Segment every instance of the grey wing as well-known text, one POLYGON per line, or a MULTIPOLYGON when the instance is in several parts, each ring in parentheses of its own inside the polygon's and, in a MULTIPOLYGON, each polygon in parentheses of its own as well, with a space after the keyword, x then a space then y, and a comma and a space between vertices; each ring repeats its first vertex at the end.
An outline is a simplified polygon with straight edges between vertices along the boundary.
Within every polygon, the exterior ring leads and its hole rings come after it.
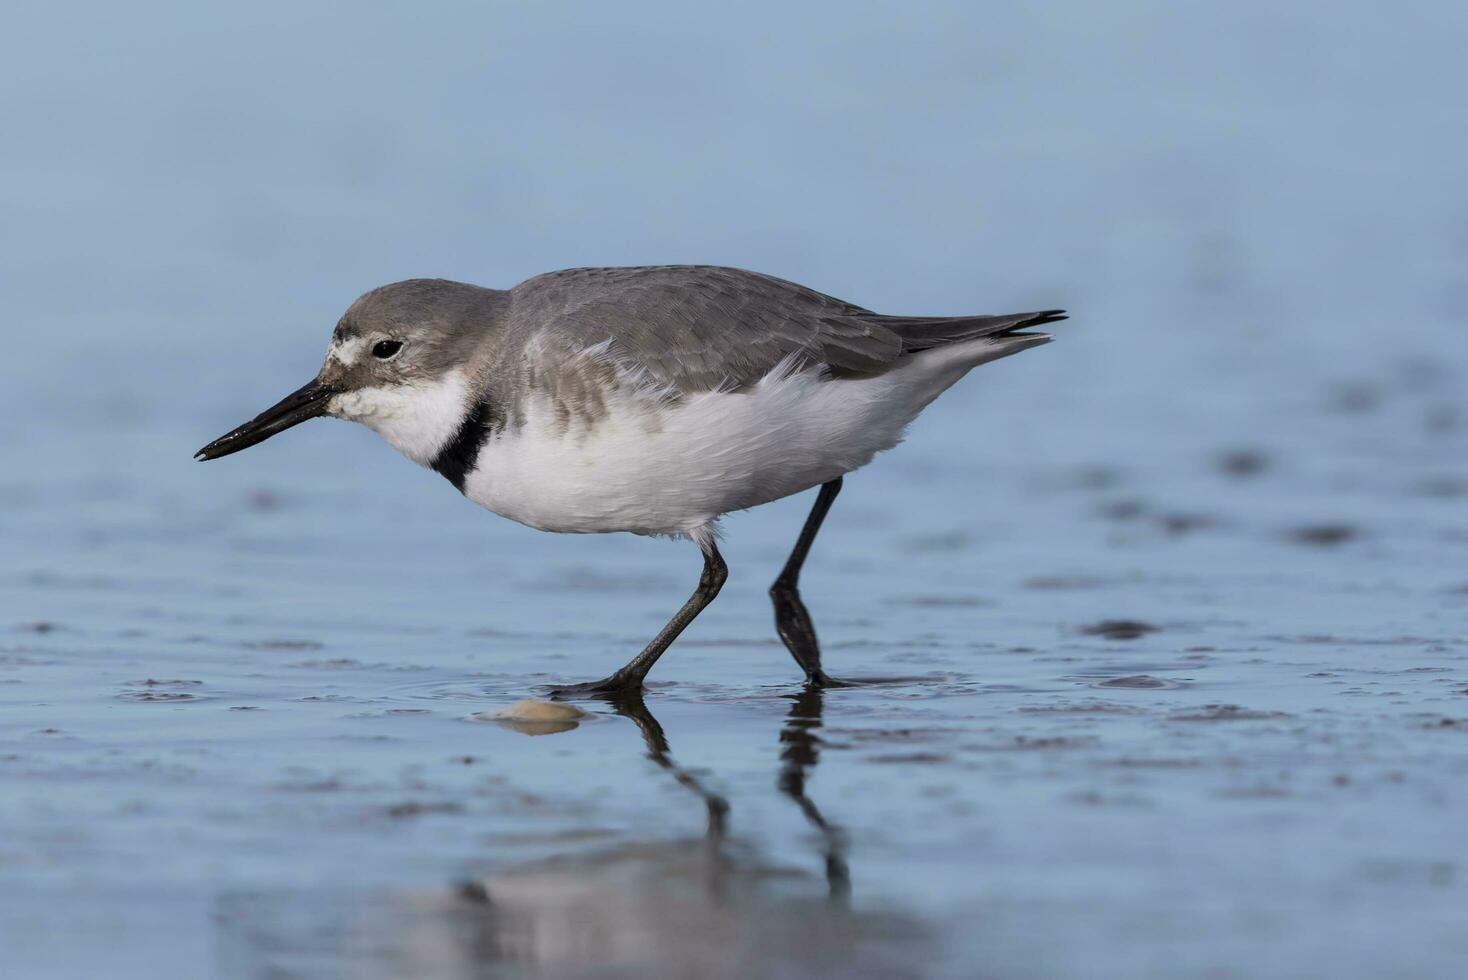
POLYGON ((791 354, 851 371, 881 372, 900 354, 901 342, 890 330, 852 318, 867 311, 786 281, 736 269, 696 266, 569 269, 537 277, 514 287, 511 317, 516 330, 547 331, 569 344, 587 347, 610 339, 619 354, 644 367, 657 382, 688 392, 753 384, 791 354))
POLYGON ((742 387, 755 382, 792 355, 807 364, 826 364, 835 375, 879 374, 893 367, 903 355, 955 340, 1008 332, 1023 326, 1058 318, 1058 311, 997 317, 886 317, 785 280, 733 268, 702 266, 571 269, 536 277, 513 288, 511 320, 515 332, 548 333, 572 347, 585 347, 611 340, 618 354, 643 367, 658 382, 686 392, 742 387))

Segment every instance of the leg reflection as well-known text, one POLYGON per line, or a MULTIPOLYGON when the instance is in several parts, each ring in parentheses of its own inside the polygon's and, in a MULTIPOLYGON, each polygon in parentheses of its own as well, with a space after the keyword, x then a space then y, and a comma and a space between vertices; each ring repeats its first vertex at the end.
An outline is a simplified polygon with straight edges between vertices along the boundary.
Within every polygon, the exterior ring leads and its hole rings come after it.
POLYGON ((708 850, 711 890, 722 894, 728 863, 723 848, 730 806, 725 797, 709 788, 696 776, 673 760, 663 728, 647 707, 640 689, 631 689, 608 699, 615 712, 637 724, 647 748, 648 758, 672 775, 676 781, 702 799, 707 811, 706 845, 708 850))
POLYGON ((806 779, 819 761, 820 737, 816 734, 822 726, 824 687, 810 683, 799 696, 795 697, 779 738, 783 746, 778 784, 780 790, 796 802, 808 820, 821 833, 829 892, 832 902, 844 905, 850 894, 849 868, 845 857, 846 841, 840 828, 830 823, 806 793, 806 779))

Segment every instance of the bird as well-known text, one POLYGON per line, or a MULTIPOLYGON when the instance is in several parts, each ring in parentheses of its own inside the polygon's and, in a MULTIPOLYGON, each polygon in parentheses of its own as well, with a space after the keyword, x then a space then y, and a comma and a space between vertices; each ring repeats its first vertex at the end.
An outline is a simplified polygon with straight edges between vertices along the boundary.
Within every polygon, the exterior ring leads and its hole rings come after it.
POLYGON ((972 368, 1049 342, 1050 334, 1029 329, 1067 318, 1059 309, 1001 315, 887 316, 774 276, 712 264, 571 268, 536 276, 505 290, 442 279, 411 279, 371 289, 353 302, 333 328, 323 366, 312 380, 251 420, 202 447, 194 458, 210 461, 244 450, 309 419, 326 416, 363 423, 409 459, 437 472, 473 504, 535 529, 563 533, 625 532, 690 540, 701 551, 702 569, 694 592, 642 651, 605 679, 554 688, 552 698, 612 698, 639 691, 656 661, 722 589, 729 572, 718 546, 720 517, 816 488, 816 499, 770 592, 778 634, 812 687, 846 684, 824 670, 815 626, 798 590, 801 570, 846 475, 898 443, 917 415, 972 368))

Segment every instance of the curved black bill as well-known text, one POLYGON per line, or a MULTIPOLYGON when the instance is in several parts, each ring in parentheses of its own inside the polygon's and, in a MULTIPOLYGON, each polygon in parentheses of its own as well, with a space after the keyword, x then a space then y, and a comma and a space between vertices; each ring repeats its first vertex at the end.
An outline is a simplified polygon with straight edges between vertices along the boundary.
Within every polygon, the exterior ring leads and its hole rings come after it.
POLYGON ((288 428, 325 413, 328 400, 339 389, 314 379, 256 417, 203 447, 194 455, 197 460, 212 460, 249 448, 288 428))

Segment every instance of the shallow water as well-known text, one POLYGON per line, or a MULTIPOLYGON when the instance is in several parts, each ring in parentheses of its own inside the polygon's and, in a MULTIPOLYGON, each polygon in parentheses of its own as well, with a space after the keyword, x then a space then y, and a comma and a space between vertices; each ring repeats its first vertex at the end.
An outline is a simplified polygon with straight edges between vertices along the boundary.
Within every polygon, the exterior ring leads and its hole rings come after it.
POLYGON ((1457 7, 1420 22, 1218 12, 1186 21, 1141 4, 1114 18, 947 10, 920 24, 892 11, 841 31, 813 64, 796 56, 819 25, 767 39, 748 24, 561 22, 536 9, 459 12, 461 31, 377 11, 363 20, 215 23, 183 9, 116 24, 103 7, 82 16, 80 68, 59 80, 44 69, 57 24, 30 12, 1 71, 35 84, 0 87, 19 132, 3 240, 9 309, 0 401, 0 969, 5 976, 1439 977, 1462 973, 1468 902, 1468 567, 1464 194, 1457 7), (427 272, 502 284, 555 265, 697 258, 763 268, 893 312, 1071 305, 1056 344, 984 368, 936 402, 899 448, 848 480, 807 565, 804 588, 835 675, 899 680, 803 695, 765 597, 813 495, 727 520, 727 589, 658 666, 642 704, 587 704, 588 719, 526 730, 485 718, 554 684, 605 675, 646 642, 696 582, 699 560, 688 543, 541 535, 480 512, 358 428, 322 421, 208 467, 189 453, 310 376, 339 307, 374 281, 427 272), (855 131, 947 152, 834 154, 855 131), (455 110, 518 119, 515 140, 488 140, 455 110), (763 52, 747 65, 708 58, 722 44, 763 52), (471 40, 489 33, 512 40, 487 62, 471 40), (268 51, 271 73, 218 51, 268 51), (613 77, 631 109, 587 83, 613 77), (1003 56, 1017 35, 1044 58, 1003 56), (771 172, 769 141, 794 148, 771 172))
POLYGON ((882 976, 1243 975, 1286 961, 1301 975, 1431 975, 1464 951, 1461 817, 1468 799, 1468 678, 1461 627, 1468 599, 1454 561, 1465 539, 1454 502, 1429 496, 1394 514, 1388 503, 1440 471, 1442 434, 1409 446, 1363 451, 1323 478, 1358 483, 1359 504, 1331 510, 1359 531, 1329 547, 1293 537, 1322 479, 1279 461, 1247 479, 1222 471, 1205 451, 1149 477, 952 459, 938 426, 849 483, 811 564, 806 588, 834 671, 854 677, 902 674, 907 681, 800 695, 793 665, 774 639, 763 589, 801 515, 800 501, 728 522, 729 589, 658 667, 643 709, 592 704, 580 725, 539 737, 479 719, 547 684, 605 673, 654 630, 697 572, 691 546, 629 539, 542 539, 478 516, 426 473, 368 495, 318 476, 377 447, 284 444, 268 486, 243 462, 209 468, 227 499, 207 505, 136 478, 105 488, 57 482, 88 504, 88 520, 69 538, 53 490, 17 504, 3 583, 5 609, 18 611, 0 648, 6 799, 0 920, 8 956, 31 968, 232 975, 481 976, 529 965, 552 974, 769 975, 776 972, 882 976), (1163 517, 1177 508, 1209 519, 1180 532, 1163 517))

